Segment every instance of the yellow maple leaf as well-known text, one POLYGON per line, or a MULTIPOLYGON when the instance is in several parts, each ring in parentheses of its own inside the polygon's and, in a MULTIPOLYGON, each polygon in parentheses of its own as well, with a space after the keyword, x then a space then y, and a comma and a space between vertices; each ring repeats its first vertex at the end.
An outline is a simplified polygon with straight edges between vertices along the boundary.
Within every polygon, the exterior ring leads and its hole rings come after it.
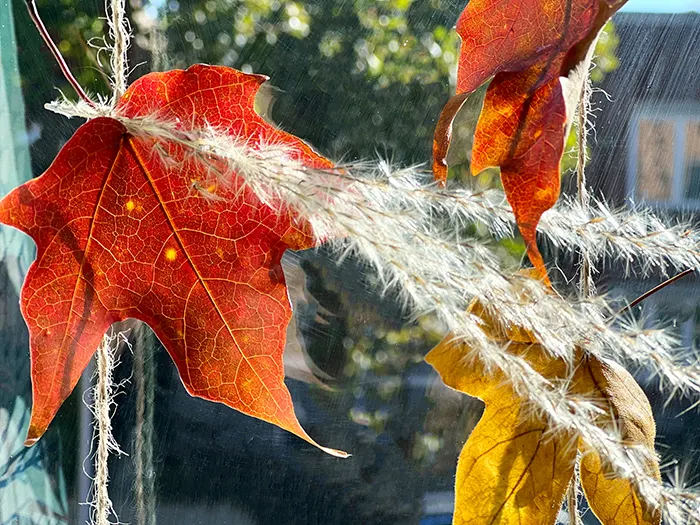
MULTIPOLYGON (((604 525, 660 525, 660 513, 644 504, 628 481, 615 476, 596 453, 574 434, 555 429, 544 419, 534 413, 501 373, 487 371, 481 362, 469 359, 469 348, 449 335, 426 356, 426 361, 436 369, 447 386, 480 399, 485 403, 485 411, 461 452, 456 472, 454 525, 554 525, 566 491, 572 479, 578 452, 581 452, 581 484, 592 510, 604 525)), ((550 381, 569 379, 571 394, 596 401, 606 413, 595 423, 604 428, 615 426, 625 444, 654 448, 655 426, 649 402, 640 387, 624 368, 580 353, 573 375, 565 362, 548 354, 531 333, 517 326, 506 327, 495 322, 476 301, 468 311, 484 320, 483 329, 490 339, 507 344, 507 351, 526 359, 534 370, 550 381)), ((658 461, 650 460, 645 466, 646 473, 660 479, 658 461)))

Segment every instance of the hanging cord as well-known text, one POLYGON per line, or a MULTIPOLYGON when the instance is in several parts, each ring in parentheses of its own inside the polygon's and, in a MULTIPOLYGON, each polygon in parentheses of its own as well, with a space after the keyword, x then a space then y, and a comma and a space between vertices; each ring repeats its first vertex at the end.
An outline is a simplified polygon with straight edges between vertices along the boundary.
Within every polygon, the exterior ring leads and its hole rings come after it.
MULTIPOLYGON (((584 213, 588 214, 590 206, 590 196, 586 184, 586 177, 585 170, 588 159, 587 152, 588 119, 591 101, 591 86, 589 73, 587 70, 580 96, 576 127, 577 131, 577 188, 578 202, 584 213)), ((580 279, 579 285, 582 298, 590 297, 596 292, 592 277, 593 270, 590 255, 586 248, 581 248, 580 279)))
POLYGON ((113 370, 118 364, 115 355, 120 342, 128 343, 124 332, 114 333, 110 331, 103 338, 96 352, 96 384, 93 390, 93 404, 91 408, 95 422, 93 444, 96 440, 96 450, 94 454, 94 461, 95 475, 91 492, 91 499, 88 503, 91 507, 91 522, 95 525, 111 525, 110 517, 115 515, 113 505, 108 492, 109 480, 108 460, 110 453, 123 454, 113 436, 111 418, 116 403, 114 399, 122 384, 113 384, 113 370))
POLYGON ((155 375, 152 350, 155 342, 152 334, 143 324, 139 332, 143 335, 134 346, 134 378, 136 390, 136 421, 135 432, 134 457, 136 476, 134 491, 135 495, 138 525, 156 525, 154 488, 155 476, 153 456, 155 375))
POLYGON ((109 408, 112 386, 111 372, 113 364, 109 340, 105 337, 97 350, 97 373, 98 381, 95 393, 95 416, 98 432, 98 440, 95 464, 95 508, 93 520, 97 525, 108 525, 112 506, 108 491, 109 476, 108 472, 109 438, 111 434, 111 425, 109 408))
MULTIPOLYGON (((585 170, 588 159, 587 152, 588 119, 591 101, 590 67, 585 73, 579 101, 576 121, 577 141, 577 163, 576 167, 577 183, 577 198, 581 210, 588 216, 590 205, 590 196, 586 184, 586 177, 585 170)), ((569 513, 569 525, 580 525, 581 521, 578 509, 578 502, 580 491, 580 457, 577 457, 573 475, 567 494, 567 505, 569 513)), ((592 276, 593 270, 590 255, 586 247, 582 247, 580 253, 581 258, 579 270, 579 290, 582 298, 591 297, 595 292, 595 287, 592 276)))
POLYGON ((127 19, 125 15, 125 0, 107 0, 109 35, 111 42, 111 53, 110 62, 112 73, 112 105, 115 106, 127 88, 128 65, 127 58, 127 54, 130 38, 130 30, 127 19))

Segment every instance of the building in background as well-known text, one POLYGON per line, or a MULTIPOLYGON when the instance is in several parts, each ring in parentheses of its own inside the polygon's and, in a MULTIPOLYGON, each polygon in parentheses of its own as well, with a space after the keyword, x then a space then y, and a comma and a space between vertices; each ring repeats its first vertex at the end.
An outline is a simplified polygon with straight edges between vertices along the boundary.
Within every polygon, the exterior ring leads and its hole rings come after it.
POLYGON ((620 13, 614 18, 620 41, 618 49, 619 66, 605 77, 600 87, 611 98, 608 102, 602 93, 594 95, 600 109, 595 118, 596 139, 592 147, 593 156, 589 172, 594 192, 614 204, 621 205, 627 201, 649 204, 676 213, 700 210, 700 13, 660 14, 620 13))
MULTIPOLYGON (((604 92, 595 93, 595 133, 591 146, 592 159, 587 171, 592 192, 615 207, 638 203, 652 207, 657 213, 698 223, 697 217, 700 212, 700 13, 667 14, 618 13, 614 18, 619 39, 618 56, 620 65, 606 76, 600 87, 604 92)), ((682 346, 697 348, 700 344, 700 278, 691 275, 643 301, 636 314, 651 324, 661 324, 676 330, 682 346)), ((666 406, 666 395, 658 391, 657 382, 642 370, 636 375, 649 397, 657 417, 657 445, 667 459, 675 458, 689 464, 689 472, 697 473, 699 466, 700 437, 689 429, 698 428, 698 415, 692 412, 677 416, 683 409, 682 403, 673 402, 666 406)), ((601 289, 631 301, 666 277, 651 270, 650 275, 626 274, 623 261, 606 263, 598 279, 601 289)))

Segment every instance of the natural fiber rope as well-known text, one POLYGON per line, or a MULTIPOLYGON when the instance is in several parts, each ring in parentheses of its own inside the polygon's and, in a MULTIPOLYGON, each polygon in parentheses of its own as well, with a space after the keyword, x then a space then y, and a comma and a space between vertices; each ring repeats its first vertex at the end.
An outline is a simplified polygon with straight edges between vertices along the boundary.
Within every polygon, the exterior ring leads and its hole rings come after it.
MULTIPOLYGON (((583 211, 587 214, 590 206, 590 196, 586 184, 586 176, 585 171, 587 160, 587 146, 588 120, 590 107, 591 87, 589 70, 586 70, 579 100, 576 125, 577 135, 577 164, 576 168, 577 178, 577 191, 578 201, 583 211)), ((570 525, 580 525, 581 521, 578 509, 578 503, 580 483, 580 457, 577 457, 573 474, 567 494, 567 503, 570 525)), ((581 251, 581 261, 579 271, 579 289, 582 297, 589 297, 593 295, 595 288, 593 281, 590 255, 584 247, 581 251)))
MULTIPOLYGON (((577 171, 577 186, 578 200, 582 209, 587 213, 590 206, 590 196, 586 184, 586 177, 585 170, 588 158, 587 151, 588 120, 590 107, 591 87, 589 73, 587 70, 579 101, 577 124, 576 123, 578 149, 576 173, 577 171)), ((591 297, 595 291, 595 288, 592 277, 592 267, 590 257, 586 249, 581 249, 581 256, 580 279, 580 292, 583 297, 591 297)))
POLYGON ((92 520, 95 525, 109 525, 109 519, 112 509, 112 503, 109 497, 108 486, 109 481, 108 460, 112 437, 112 430, 110 414, 110 405, 113 393, 112 372, 114 361, 111 345, 113 338, 105 334, 97 350, 97 384, 94 391, 94 413, 97 429, 97 448, 95 456, 94 505, 92 520))
MULTIPOLYGON (((115 364, 112 343, 119 344, 120 336, 116 336, 105 334, 97 350, 97 384, 94 391, 94 405, 93 410, 96 423, 97 445, 95 456, 95 476, 93 487, 92 515, 91 520, 95 525, 110 525, 109 517, 113 512, 113 505, 110 499, 108 488, 109 480, 108 459, 110 450, 119 450, 113 438, 110 412, 115 388, 112 379, 112 371, 115 364)), ((109 14, 108 21, 112 41, 110 62, 112 71, 112 86, 113 92, 112 103, 116 104, 126 90, 128 70, 127 53, 130 37, 126 13, 125 0, 107 0, 107 6, 109 14)))
POLYGON ((112 71, 112 86, 113 94, 112 101, 115 105, 127 89, 127 77, 128 73, 127 56, 127 51, 130 39, 129 30, 125 14, 125 0, 109 0, 109 20, 111 43, 111 58, 110 63, 112 71))
POLYGON ((571 479, 567 494, 567 504, 569 516, 569 525, 581 525, 581 520, 578 509, 578 503, 580 492, 580 458, 577 457, 574 468, 572 479, 571 479))

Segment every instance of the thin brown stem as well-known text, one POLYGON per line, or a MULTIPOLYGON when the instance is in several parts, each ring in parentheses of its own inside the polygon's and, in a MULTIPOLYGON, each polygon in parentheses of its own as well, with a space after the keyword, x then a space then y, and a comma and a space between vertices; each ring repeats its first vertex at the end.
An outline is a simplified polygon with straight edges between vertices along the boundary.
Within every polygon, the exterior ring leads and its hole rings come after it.
POLYGON ((96 107, 95 103, 87 95, 73 75, 55 43, 51 38, 39 14, 35 0, 25 0, 26 5, 31 19, 39 32, 41 36, 57 62, 65 78, 69 82, 80 98, 92 107, 96 107))
POLYGON ((689 275, 695 271, 692 267, 672 277, 646 292, 633 301, 628 305, 618 312, 618 316, 624 313, 633 308, 641 302, 664 288, 685 277, 689 275))

